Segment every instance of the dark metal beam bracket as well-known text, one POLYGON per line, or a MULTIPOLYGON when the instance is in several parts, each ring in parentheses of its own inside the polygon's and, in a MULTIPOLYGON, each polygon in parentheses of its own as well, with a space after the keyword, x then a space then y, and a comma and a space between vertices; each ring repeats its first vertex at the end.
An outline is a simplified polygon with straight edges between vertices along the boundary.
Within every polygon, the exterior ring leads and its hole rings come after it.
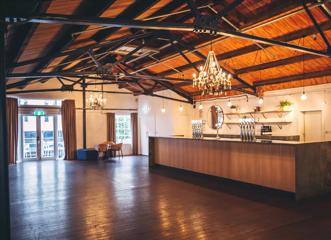
POLYGON ((306 0, 302 0, 303 4, 303 6, 307 14, 313 23, 315 27, 318 31, 327 47, 327 53, 331 54, 331 46, 329 42, 329 41, 321 28, 318 23, 314 16, 310 10, 307 6, 306 4, 306 0))

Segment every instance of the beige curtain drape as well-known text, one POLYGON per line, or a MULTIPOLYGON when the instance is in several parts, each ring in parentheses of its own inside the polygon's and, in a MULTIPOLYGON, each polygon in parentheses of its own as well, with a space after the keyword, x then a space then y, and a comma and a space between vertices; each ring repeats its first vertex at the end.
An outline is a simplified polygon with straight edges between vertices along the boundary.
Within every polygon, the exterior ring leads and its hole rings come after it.
POLYGON ((16 98, 7 98, 6 101, 6 110, 7 128, 8 150, 8 160, 9 164, 15 164, 17 159, 17 154, 18 134, 18 102, 16 98))
POLYGON ((65 148, 65 159, 68 160, 74 160, 77 146, 76 131, 76 118, 75 101, 73 100, 64 100, 63 102, 62 100, 61 112, 62 120, 63 136, 65 148))
POLYGON ((116 141, 116 137, 115 120, 115 113, 107 113, 107 141, 117 142, 116 141))
POLYGON ((131 120, 132 138, 132 154, 134 155, 138 155, 138 117, 137 113, 131 113, 131 120))

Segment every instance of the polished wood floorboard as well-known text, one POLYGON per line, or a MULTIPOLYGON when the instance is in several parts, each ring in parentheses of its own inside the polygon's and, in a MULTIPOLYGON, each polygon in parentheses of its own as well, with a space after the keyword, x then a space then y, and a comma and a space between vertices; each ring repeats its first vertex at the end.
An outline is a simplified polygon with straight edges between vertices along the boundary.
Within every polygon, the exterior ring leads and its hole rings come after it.
POLYGON ((25 239, 73 239, 77 240, 88 239, 148 239, 226 239, 274 240, 331 239, 331 195, 296 203, 291 195, 231 182, 224 181, 214 178, 160 167, 149 170, 147 157, 126 157, 120 161, 96 162, 68 161, 34 161, 22 163, 10 167, 12 239, 18 240, 25 239))

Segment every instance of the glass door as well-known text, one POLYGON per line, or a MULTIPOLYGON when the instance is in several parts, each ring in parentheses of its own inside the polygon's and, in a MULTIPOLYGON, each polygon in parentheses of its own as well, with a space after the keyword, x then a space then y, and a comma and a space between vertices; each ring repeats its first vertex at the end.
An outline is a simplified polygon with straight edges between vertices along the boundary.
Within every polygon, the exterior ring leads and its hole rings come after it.
POLYGON ((33 160, 38 159, 38 147, 37 140, 38 136, 37 125, 37 117, 35 116, 23 115, 22 118, 22 152, 23 152, 22 156, 24 160, 33 160))
POLYGON ((60 159, 64 159, 64 147, 62 130, 61 121, 61 116, 59 115, 32 116, 27 115, 22 115, 22 144, 23 160, 29 160, 60 159))
POLYGON ((54 159, 55 157, 55 131, 54 116, 41 116, 37 118, 39 118, 40 128, 39 136, 40 142, 39 140, 40 146, 40 158, 38 159, 54 159))

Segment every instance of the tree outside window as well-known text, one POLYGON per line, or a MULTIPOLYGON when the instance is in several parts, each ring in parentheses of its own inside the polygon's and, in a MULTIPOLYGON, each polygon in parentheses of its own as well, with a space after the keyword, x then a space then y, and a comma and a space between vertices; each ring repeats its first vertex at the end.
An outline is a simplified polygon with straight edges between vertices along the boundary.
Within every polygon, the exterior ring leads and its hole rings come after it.
POLYGON ((131 120, 131 119, 130 115, 117 115, 116 113, 115 117, 116 129, 116 143, 118 143, 131 144, 132 142, 131 120))

